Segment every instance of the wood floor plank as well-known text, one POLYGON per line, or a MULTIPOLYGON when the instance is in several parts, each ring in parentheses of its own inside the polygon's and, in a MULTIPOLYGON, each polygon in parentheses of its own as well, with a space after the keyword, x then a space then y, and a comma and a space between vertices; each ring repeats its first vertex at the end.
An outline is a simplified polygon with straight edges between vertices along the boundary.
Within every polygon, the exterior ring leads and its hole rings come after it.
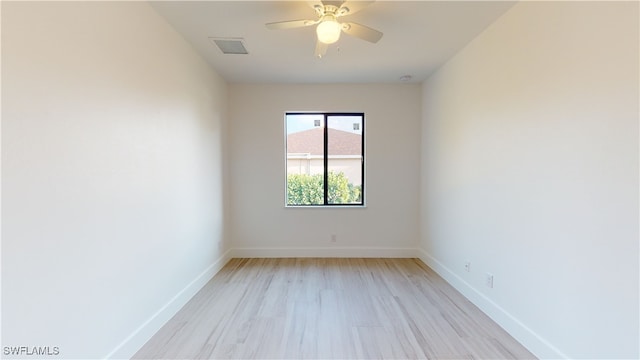
POLYGON ((426 359, 534 359, 533 355, 418 259, 285 258, 281 259, 233 259, 187 304, 134 355, 134 359, 426 359))

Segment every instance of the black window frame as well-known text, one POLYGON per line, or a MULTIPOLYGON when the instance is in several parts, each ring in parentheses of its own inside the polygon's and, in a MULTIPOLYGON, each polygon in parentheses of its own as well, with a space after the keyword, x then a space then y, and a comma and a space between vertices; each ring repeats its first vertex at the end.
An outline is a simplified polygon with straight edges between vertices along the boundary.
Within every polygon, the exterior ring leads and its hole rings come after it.
POLYGON ((285 207, 365 207, 365 148, 365 122, 365 112, 315 112, 311 111, 307 112, 299 112, 285 112, 284 121, 285 145, 285 207), (323 178, 324 192, 323 196, 324 204, 288 204, 288 198, 287 187, 288 183, 287 176, 287 153, 288 149, 287 130, 287 120, 289 115, 322 115, 324 123, 323 156, 323 178), (329 157, 328 153, 329 139, 328 131, 329 133, 328 118, 334 116, 359 116, 362 122, 360 131, 362 132, 361 141, 361 190, 359 203, 334 203, 328 203, 329 183, 328 179, 329 175, 329 157))

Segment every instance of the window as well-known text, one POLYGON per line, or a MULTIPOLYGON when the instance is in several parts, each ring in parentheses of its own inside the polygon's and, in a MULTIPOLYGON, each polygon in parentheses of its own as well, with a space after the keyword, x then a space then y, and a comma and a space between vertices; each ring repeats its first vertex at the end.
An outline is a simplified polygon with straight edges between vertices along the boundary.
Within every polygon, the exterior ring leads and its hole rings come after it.
POLYGON ((364 206, 364 113, 286 113, 285 119, 286 139, 286 206, 364 206))

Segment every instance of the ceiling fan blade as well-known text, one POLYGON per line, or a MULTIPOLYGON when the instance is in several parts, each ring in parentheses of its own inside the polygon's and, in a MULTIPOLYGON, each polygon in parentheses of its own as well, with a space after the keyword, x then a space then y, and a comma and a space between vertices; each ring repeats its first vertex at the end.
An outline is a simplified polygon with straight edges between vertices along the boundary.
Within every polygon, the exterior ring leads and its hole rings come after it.
POLYGON ((317 40, 316 45, 314 56, 318 58, 323 58, 326 53, 328 46, 328 45, 322 42, 318 41, 317 40))
POLYGON ((290 21, 286 21, 270 23, 264 24, 267 28, 272 30, 287 29, 303 27, 310 26, 318 23, 318 20, 292 20, 290 21))
POLYGON ((363 25, 355 23, 343 23, 342 29, 346 34, 374 43, 376 43, 382 38, 383 34, 382 32, 376 30, 363 25))
POLYGON ((342 4, 337 12, 337 16, 344 16, 354 14, 375 2, 375 0, 364 0, 362 1, 356 0, 352 1, 346 1, 342 4))

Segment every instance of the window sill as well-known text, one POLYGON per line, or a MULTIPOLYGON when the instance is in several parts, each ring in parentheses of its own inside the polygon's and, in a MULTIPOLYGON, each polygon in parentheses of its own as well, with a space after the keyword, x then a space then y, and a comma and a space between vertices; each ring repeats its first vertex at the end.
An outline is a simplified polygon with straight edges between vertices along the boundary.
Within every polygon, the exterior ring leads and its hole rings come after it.
POLYGON ((342 209, 349 208, 362 209, 367 208, 366 204, 364 205, 285 205, 285 209, 333 209, 337 208, 342 209))

